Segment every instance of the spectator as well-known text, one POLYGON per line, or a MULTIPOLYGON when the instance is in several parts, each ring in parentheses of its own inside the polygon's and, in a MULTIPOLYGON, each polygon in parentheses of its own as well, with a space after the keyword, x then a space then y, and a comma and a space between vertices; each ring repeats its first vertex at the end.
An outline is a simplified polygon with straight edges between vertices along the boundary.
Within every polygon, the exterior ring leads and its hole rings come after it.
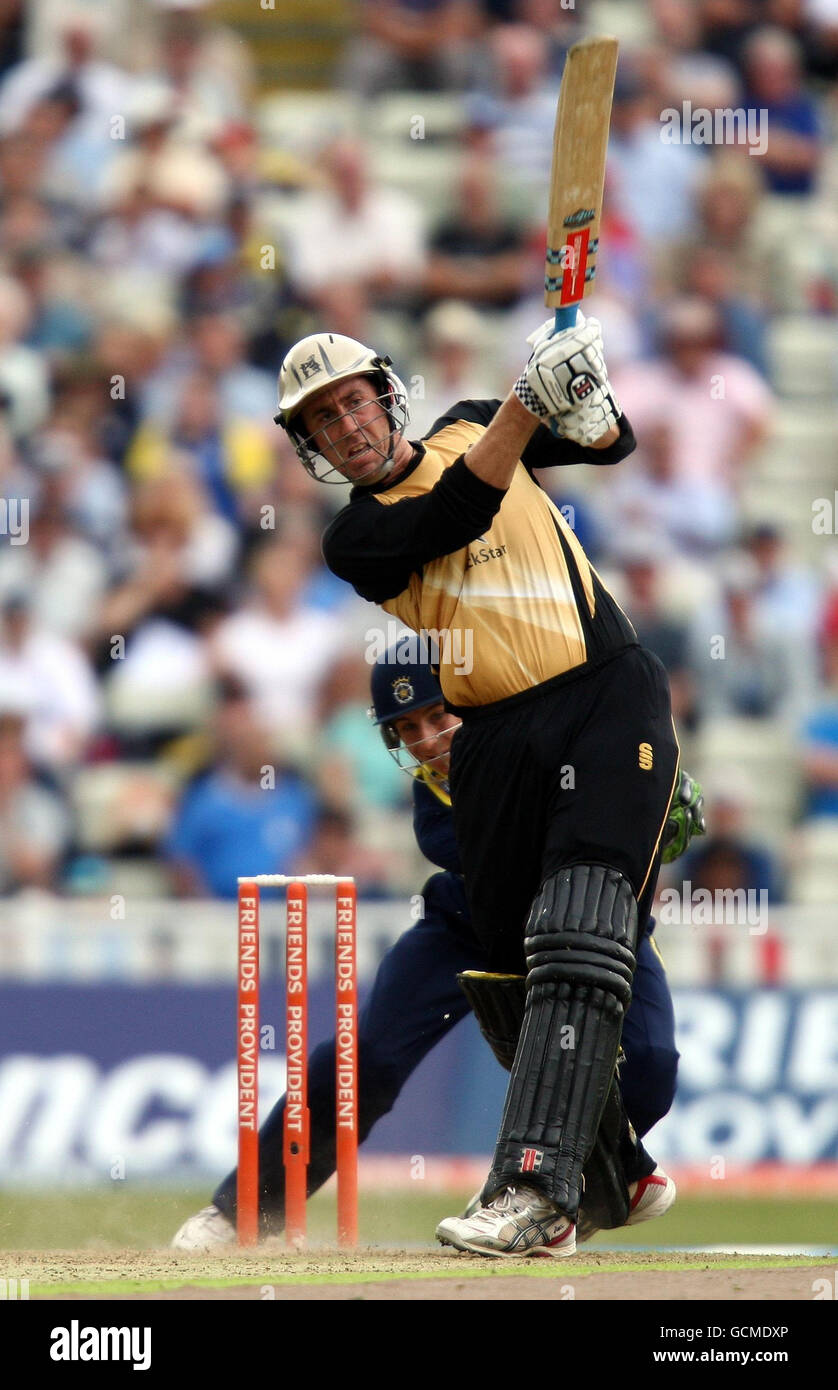
POLYGON ((705 794, 708 834, 692 846, 678 865, 678 877, 691 882, 693 890, 706 889, 710 891, 742 889, 756 893, 765 892, 771 905, 781 903, 785 897, 779 865, 773 853, 753 842, 746 829, 751 812, 755 794, 747 780, 732 770, 705 785, 705 794))
POLYGON ((756 226, 763 182, 760 171, 760 161, 726 152, 715 156, 707 163, 699 192, 696 223, 664 257, 658 259, 656 281, 659 292, 670 295, 682 292, 691 281, 691 268, 697 255, 716 255, 735 285, 737 297, 758 314, 775 306, 776 300, 771 281, 774 262, 768 249, 762 245, 756 226))
POLYGON ((24 592, 28 595, 33 617, 39 627, 65 638, 80 640, 87 634, 91 616, 101 600, 107 585, 108 573, 104 557, 94 544, 77 533, 71 525, 60 488, 54 479, 47 479, 36 499, 29 499, 29 542, 25 545, 7 545, 0 549, 0 596, 24 592))
POLYGON ((762 161, 769 190, 776 194, 802 196, 813 193, 821 155, 821 128, 816 106, 803 87, 799 46, 791 36, 781 29, 764 28, 751 35, 745 49, 746 68, 749 87, 747 105, 762 112, 761 119, 766 125, 766 149, 762 161))
POLYGON ((619 601, 629 614, 641 644, 653 652, 668 670, 672 699, 673 717, 678 727, 691 725, 694 717, 694 693, 687 652, 688 623, 672 605, 672 559, 659 533, 643 532, 627 526, 620 529, 617 557, 622 569, 624 592, 619 601))
POLYGON ((616 213, 656 255, 669 244, 685 236, 694 224, 696 199, 702 166, 702 156, 695 146, 682 143, 666 143, 661 137, 660 109, 637 71, 624 61, 618 69, 615 91, 608 162, 609 195, 616 213))
POLYGON ((0 90, 0 131, 6 133, 23 129, 36 105, 48 94, 61 85, 73 88, 77 94, 81 115, 85 124, 94 135, 102 128, 108 129, 113 114, 123 112, 135 80, 128 72, 96 57, 101 19, 92 10, 73 7, 63 16, 60 33, 60 52, 54 56, 39 56, 28 58, 7 74, 0 90))
POLYGON ((30 888, 53 891, 58 890, 61 865, 70 840, 70 818, 60 797, 36 779, 24 749, 24 719, 22 715, 0 709, 0 896, 30 888))
POLYGON ((762 5, 760 0, 698 0, 698 7, 702 28, 701 48, 730 62, 742 71, 744 66, 743 51, 746 41, 760 23, 762 5))
POLYGON ((214 755, 211 767, 191 785, 182 799, 164 849, 171 864, 175 890, 182 896, 236 897, 238 875, 267 873, 290 874, 310 841, 315 826, 316 804, 312 789, 300 777, 285 770, 277 756, 277 746, 240 687, 234 681, 225 684, 213 719, 214 755))
POLYGON ((545 221, 556 109, 556 84, 548 78, 549 47, 546 36, 533 27, 522 24, 498 25, 490 34, 489 43, 494 69, 494 80, 490 89, 474 93, 469 102, 467 116, 473 138, 497 156, 503 176, 521 195, 532 194, 532 221, 545 221))
POLYGON ((645 436, 632 470, 625 470, 600 498, 600 507, 611 529, 618 532, 638 526, 659 536, 664 546, 673 545, 686 555, 698 559, 715 553, 734 536, 736 525, 736 514, 725 495, 715 488, 704 486, 701 481, 679 476, 675 471, 674 433, 670 426, 663 424, 650 429, 645 436))
POLYGON ((701 25, 698 9, 693 0, 652 0, 650 8, 653 14, 657 36, 664 44, 668 52, 676 54, 683 52, 690 54, 700 49, 701 25))
POLYGON ((39 625, 30 612, 29 595, 11 592, 3 597, 0 609, 0 706, 26 711, 25 744, 28 756, 39 766, 57 773, 78 764, 100 719, 100 698, 91 666, 79 648, 66 639, 39 625))
POLYGON ((388 873, 392 869, 386 849, 374 849, 364 846, 358 839, 354 819, 349 812, 324 803, 317 812, 311 839, 292 871, 304 874, 323 874, 354 877, 359 898, 370 900, 382 899, 390 896, 388 873))
POLYGON ((214 659, 219 669, 239 681, 249 694, 265 728, 301 746, 313 737, 316 726, 317 692, 341 640, 342 626, 339 618, 305 603, 303 594, 311 576, 310 560, 301 548, 293 543, 279 538, 262 545, 251 562, 251 594, 245 606, 222 623, 213 642, 214 659))
POLYGON ((41 191, 52 204, 70 209, 80 221, 86 221, 92 204, 98 201, 104 177, 117 149, 111 124, 83 120, 82 105, 77 85, 69 81, 62 81, 39 98, 27 116, 27 130, 44 151, 44 160, 41 191))
MULTIPOLYGON (((128 584, 145 594, 146 589, 179 607, 183 604, 189 605, 189 592, 196 590, 220 590, 230 582, 238 550, 237 537, 232 527, 211 510, 206 492, 182 455, 170 454, 167 469, 159 477, 143 480, 135 486, 131 500, 131 521, 135 543, 124 560, 124 569, 134 573, 128 584)), ((114 590, 108 601, 110 612, 105 625, 116 631, 124 631, 134 625, 127 593, 114 590), (119 613, 122 620, 113 624, 119 613)), ((143 602, 140 611, 150 611, 143 602)))
POLYGON ((358 303, 353 312, 362 315, 365 305, 405 296, 423 278, 426 254, 424 229, 419 207, 406 194, 372 185, 368 177, 366 152, 359 142, 343 137, 329 145, 323 161, 328 183, 324 189, 302 195, 290 226, 288 243, 289 271, 292 286, 303 300, 327 313, 332 323, 334 302, 355 293, 358 303))
POLYGON ((25 21, 24 10, 24 0, 3 0, 0 10, 0 79, 19 64, 24 56, 25 21))
POLYGON ((478 359, 486 339, 486 329, 478 313, 467 304, 451 300, 439 303, 426 317, 423 328, 428 357, 422 363, 423 394, 411 401, 410 424, 412 437, 419 438, 429 431, 434 422, 458 400, 482 399, 493 394, 486 369, 478 359))
POLYGON ((734 532, 741 475, 756 449, 767 439, 770 427, 771 394, 757 372, 746 362, 720 350, 721 328, 718 315, 711 305, 698 299, 681 299, 667 306, 661 318, 662 356, 653 361, 625 367, 614 373, 615 391, 640 440, 647 439, 654 430, 666 436, 668 482, 678 490, 682 506, 689 507, 682 519, 697 543, 712 549, 728 541, 734 532))
POLYGON ((823 691, 819 698, 815 700, 803 726, 802 743, 802 759, 807 791, 806 813, 808 817, 827 816, 838 816, 838 595, 834 594, 828 604, 821 628, 823 691))
POLYGON ((499 213, 497 173, 491 161, 478 155, 467 160, 460 178, 458 206, 453 216, 441 224, 431 239, 425 285, 426 294, 433 300, 450 298, 468 301, 478 308, 503 309, 513 307, 528 288, 535 259, 534 248, 528 247, 521 227, 499 213))
POLYGON ((221 212, 228 189, 228 183, 221 164, 210 147, 189 139, 183 129, 181 108, 173 88, 162 84, 146 83, 135 91, 126 122, 132 144, 121 149, 110 170, 103 189, 103 200, 106 206, 118 207, 139 188, 147 190, 150 197, 164 207, 178 210, 187 217, 196 212, 207 216, 221 212))
MULTIPOLYGON (((8 259, 10 271, 25 284, 24 276, 32 263, 30 255, 34 258, 42 247, 48 256, 55 240, 52 211, 44 200, 31 191, 23 189, 4 196, 0 217, 0 237, 8 259)), ((0 141, 0 151, 9 146, 12 141, 0 141)), ((0 190, 3 186, 2 171, 0 167, 0 190)))
POLYGON ((267 440, 265 428, 242 416, 224 416, 218 380, 205 369, 198 369, 181 379, 175 397, 175 410, 169 430, 152 418, 139 427, 129 449, 126 462, 130 473, 139 478, 159 478, 168 466, 171 452, 177 452, 204 488, 219 516, 231 525, 239 522, 244 514, 248 495, 268 483, 273 471, 273 455, 267 440))
POLYGON ((246 359, 246 338, 240 318, 234 312, 207 312, 198 314, 191 320, 185 367, 180 369, 177 361, 164 363, 146 392, 146 410, 159 421, 171 420, 177 407, 177 398, 183 394, 185 372, 200 372, 210 379, 217 394, 219 409, 224 420, 249 420, 257 423, 263 431, 274 414, 276 406, 276 384, 275 375, 249 365, 246 359))
POLYGON ((46 427, 32 442, 32 456, 42 474, 52 482, 72 523, 82 535, 99 547, 104 555, 112 556, 118 553, 123 541, 126 505, 124 480, 115 466, 103 456, 93 432, 96 426, 80 407, 84 388, 78 380, 63 396, 46 427))
POLYGON ((392 758, 386 756, 380 731, 369 719, 371 667, 360 654, 353 653, 338 659, 331 667, 321 687, 320 695, 317 781, 325 800, 349 812, 367 810, 392 810, 409 805, 410 782, 392 758))
MULTIPOLYGON (((41 239, 43 228, 40 221, 43 205, 36 203, 30 206, 38 217, 34 225, 20 227, 25 238, 14 260, 14 276, 30 297, 32 312, 25 344, 45 355, 48 361, 57 363, 89 347, 92 330, 92 317, 89 306, 83 303, 84 275, 80 264, 60 255, 47 239, 41 239), (80 271, 78 288, 71 288, 73 271, 80 271)), ((17 211, 24 212, 24 207, 19 202, 17 211)))
POLYGON ((101 223, 91 245, 91 256, 101 270, 116 269, 138 276, 156 277, 165 283, 188 273, 199 260, 202 236, 201 230, 193 221, 170 208, 160 205, 143 185, 138 185, 129 189, 109 210, 109 214, 101 223))
POLYGON ((574 6, 570 6, 562 0, 516 0, 510 8, 512 13, 509 17, 536 29, 546 35, 548 46, 548 70, 556 82, 560 81, 567 53, 572 45, 583 36, 579 18, 574 6))
POLYGON ((419 91, 462 90, 474 79, 480 55, 475 42, 481 29, 480 7, 476 0, 363 0, 360 17, 361 34, 348 44, 341 65, 338 82, 368 100, 380 91, 415 90, 419 91))
POLYGON ((0 391, 6 402, 9 427, 14 438, 20 440, 31 434, 45 419, 49 403, 49 377, 43 358, 24 343, 31 321, 32 307, 29 297, 17 281, 8 276, 0 276, 0 391))
POLYGON ((205 492, 175 455, 169 458, 170 472, 136 486, 131 503, 133 541, 123 558, 117 583, 104 599, 91 625, 106 676, 109 699, 122 728, 160 734, 192 725, 203 717, 210 674, 208 643, 210 632, 225 607, 224 591, 229 585, 237 553, 237 537, 232 527, 210 509, 205 492))
POLYGON ((795 667, 813 671, 815 664, 815 646, 821 607, 820 585, 810 569, 791 557, 781 527, 774 522, 764 521, 755 524, 745 532, 743 543, 756 567, 755 607, 762 629, 786 633, 787 640, 796 646, 795 667))
POLYGON ((731 257, 709 248, 697 247, 688 265, 687 273, 681 288, 687 294, 704 300, 716 310, 721 329, 721 337, 725 351, 748 363, 764 378, 770 376, 766 341, 767 323, 765 316, 753 307, 742 295, 736 280, 735 266, 731 257))
MULTIPOLYGON (((838 6, 834 0, 795 0, 797 12, 791 20, 778 12, 771 15, 772 22, 785 24, 793 29, 804 48, 807 71, 813 75, 830 82, 838 80, 838 6)), ((790 0, 783 0, 783 8, 788 9, 790 0)), ((774 0, 774 5, 779 7, 782 0, 774 0)))
POLYGON ((221 122, 242 118, 250 108, 254 76, 254 67, 249 46, 243 43, 239 34, 216 23, 189 0, 166 1, 158 26, 158 78, 171 87, 184 120, 187 135, 193 139, 208 136, 221 122))
POLYGON ((690 662, 697 688, 697 707, 703 720, 725 717, 765 718, 789 714, 799 694, 792 651, 783 631, 761 629, 755 604, 758 572, 748 556, 737 554, 728 557, 723 568, 720 597, 715 604, 703 605, 691 624, 689 643, 690 662))
POLYGON ((137 294, 131 293, 131 305, 111 304, 97 315, 96 359, 101 365, 101 380, 111 383, 111 388, 102 404, 99 419, 101 434, 109 456, 124 465, 126 452, 143 418, 152 413, 149 404, 157 374, 166 358, 176 325, 174 312, 163 296, 149 294, 147 285, 140 285, 137 294))

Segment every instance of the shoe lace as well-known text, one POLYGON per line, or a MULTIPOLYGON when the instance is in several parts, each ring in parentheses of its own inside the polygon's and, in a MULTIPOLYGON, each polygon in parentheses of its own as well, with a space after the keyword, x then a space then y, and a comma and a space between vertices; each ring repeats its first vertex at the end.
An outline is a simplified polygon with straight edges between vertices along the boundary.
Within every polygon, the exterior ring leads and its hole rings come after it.
POLYGON ((522 1191, 514 1186, 509 1186, 494 1198, 489 1205, 493 1211, 505 1213, 523 1211, 532 1199, 532 1194, 526 1191, 522 1191))

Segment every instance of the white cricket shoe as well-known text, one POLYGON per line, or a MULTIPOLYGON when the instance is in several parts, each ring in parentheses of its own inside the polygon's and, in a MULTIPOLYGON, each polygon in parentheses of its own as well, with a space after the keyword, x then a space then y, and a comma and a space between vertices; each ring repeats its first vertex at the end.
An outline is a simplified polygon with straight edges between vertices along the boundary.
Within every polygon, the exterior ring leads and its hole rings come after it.
POLYGON ((629 1186, 630 1204, 630 1213, 625 1224, 629 1226, 661 1216, 673 1205, 677 1194, 676 1184, 660 1167, 656 1167, 652 1174, 629 1186))
POLYGON ((222 1246, 236 1244, 236 1230, 228 1218, 215 1205, 209 1205, 185 1221, 175 1235, 171 1243, 173 1249, 201 1253, 211 1252, 222 1246))
POLYGON ((525 1187, 507 1187, 486 1206, 480 1208, 471 1217, 447 1218, 437 1227, 436 1236, 441 1244, 485 1256, 504 1258, 519 1258, 529 1256, 544 1256, 562 1258, 575 1254, 575 1225, 538 1191, 525 1187))
MULTIPOLYGON (((652 1174, 629 1185, 630 1209, 625 1225, 629 1226, 661 1216, 674 1204, 677 1193, 676 1184, 660 1167, 656 1167, 652 1174)), ((580 1212, 580 1217, 577 1229, 577 1242, 581 1244, 593 1238, 601 1229, 586 1221, 583 1208, 580 1212)))

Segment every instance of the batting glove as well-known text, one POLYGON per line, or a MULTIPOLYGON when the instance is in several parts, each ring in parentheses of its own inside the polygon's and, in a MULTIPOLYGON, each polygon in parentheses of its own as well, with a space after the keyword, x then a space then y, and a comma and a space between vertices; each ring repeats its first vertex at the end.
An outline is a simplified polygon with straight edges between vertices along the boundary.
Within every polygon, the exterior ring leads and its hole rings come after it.
POLYGON ((664 863, 670 863, 684 853, 692 837, 706 834, 703 791, 700 784, 681 770, 678 784, 671 802, 662 840, 662 858, 664 863))
POLYGON ((548 320, 528 338, 534 349, 525 369, 512 389, 524 406, 541 420, 555 428, 556 432, 585 446, 593 445, 618 423, 621 411, 612 394, 606 370, 600 322, 593 318, 586 320, 580 313, 576 325, 557 334, 552 331, 554 320, 548 320))

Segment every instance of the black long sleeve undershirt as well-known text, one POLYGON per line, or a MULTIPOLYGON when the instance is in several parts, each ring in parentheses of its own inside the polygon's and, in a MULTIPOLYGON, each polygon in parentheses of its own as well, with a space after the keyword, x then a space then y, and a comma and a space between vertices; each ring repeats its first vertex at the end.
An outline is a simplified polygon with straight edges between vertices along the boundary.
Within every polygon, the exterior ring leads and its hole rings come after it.
MULTIPOLYGON (((631 426, 624 414, 618 421, 620 432, 618 440, 605 449, 599 450, 581 445, 575 441, 555 436, 545 424, 539 424, 521 455, 521 461, 530 473, 535 469, 582 464, 601 466, 617 464, 636 449, 636 440, 631 426)), ((446 426, 460 420, 466 420, 488 426, 503 403, 498 399, 459 401, 435 422, 424 438, 429 439, 446 426)))
POLYGON ((429 492, 419 497, 403 499, 391 506, 382 506, 373 495, 353 494, 351 502, 332 522, 323 536, 323 555, 330 570, 353 585, 359 595, 376 603, 396 596, 408 586, 411 576, 431 561, 466 546, 490 527, 506 492, 484 482, 472 473, 461 457, 452 464, 429 492))
MULTIPOLYGON (((470 544, 489 529, 506 493, 486 483, 471 472, 461 455, 444 473, 432 489, 421 497, 405 498, 390 506, 379 504, 373 490, 353 489, 350 502, 327 527, 322 544, 325 563, 334 574, 350 583, 361 597, 380 604, 406 590, 412 576, 432 561, 470 544)), ((606 450, 594 450, 554 436, 546 426, 539 426, 523 452, 522 460, 527 470, 575 463, 614 464, 633 451, 636 442, 629 423, 623 415, 620 420, 620 438, 606 450)), ((446 425, 465 420, 488 425, 501 405, 500 400, 459 402, 437 422, 424 438, 429 439, 446 425)))

